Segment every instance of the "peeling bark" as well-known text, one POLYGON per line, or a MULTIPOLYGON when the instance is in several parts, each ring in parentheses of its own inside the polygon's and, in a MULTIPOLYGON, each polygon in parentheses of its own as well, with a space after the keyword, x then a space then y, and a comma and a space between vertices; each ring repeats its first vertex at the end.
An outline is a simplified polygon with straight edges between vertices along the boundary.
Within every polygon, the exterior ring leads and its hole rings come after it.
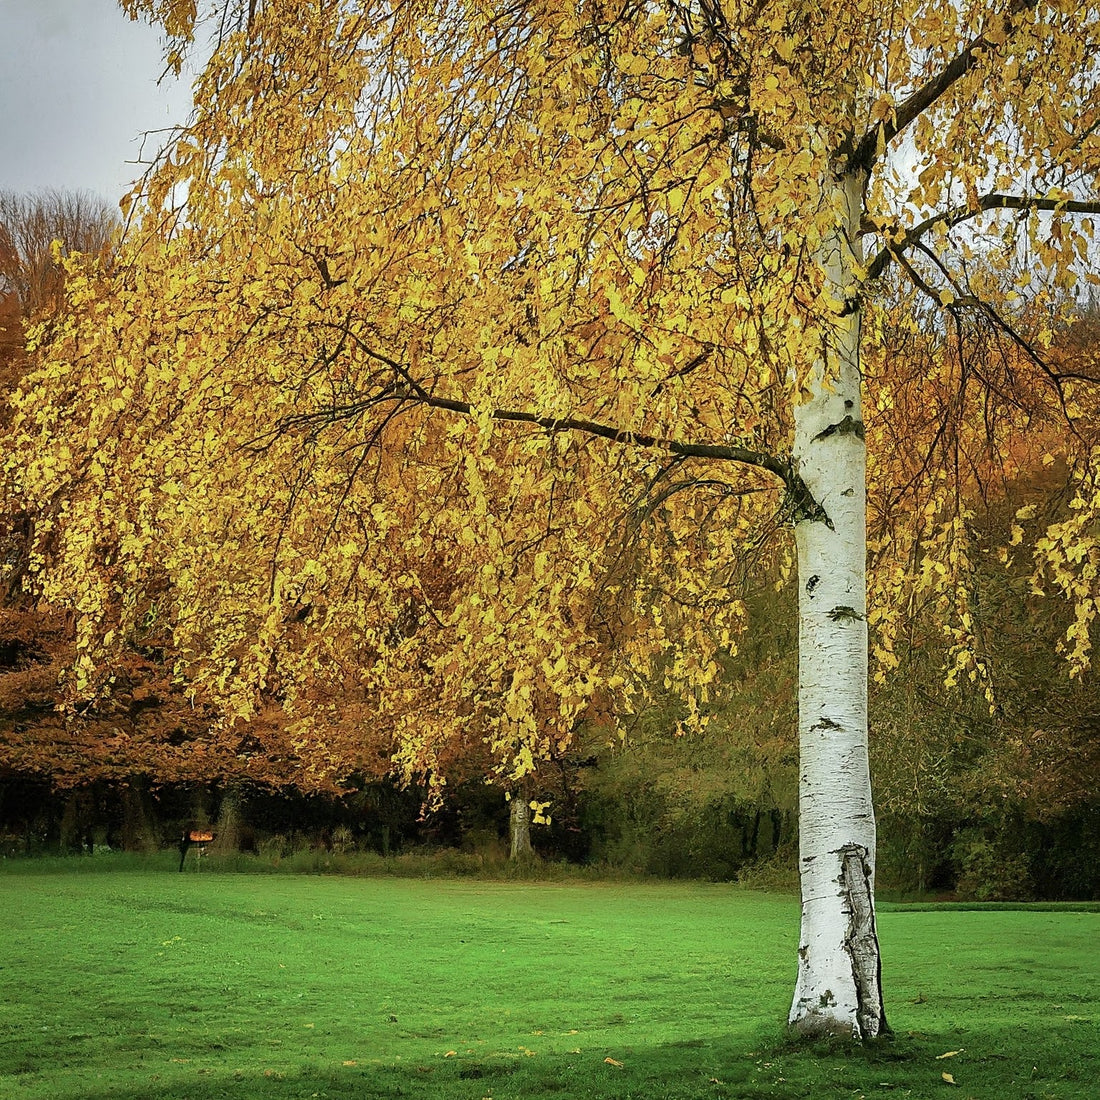
POLYGON ((841 885, 846 894, 850 913, 849 928, 846 937, 847 950, 852 960, 853 978, 857 994, 857 1017, 861 1035, 874 1036, 888 1031, 882 1002, 880 953, 875 920, 872 880, 872 870, 867 851, 856 845, 849 845, 842 852, 842 874, 841 885))

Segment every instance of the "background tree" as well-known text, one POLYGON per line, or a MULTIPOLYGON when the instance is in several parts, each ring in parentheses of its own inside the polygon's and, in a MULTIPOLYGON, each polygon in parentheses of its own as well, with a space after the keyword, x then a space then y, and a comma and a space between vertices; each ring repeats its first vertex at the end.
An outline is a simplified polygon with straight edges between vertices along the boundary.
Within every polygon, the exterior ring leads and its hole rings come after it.
MULTIPOLYGON (((0 511, 0 775, 43 781, 76 805, 85 791, 107 788, 140 794, 150 787, 225 782, 331 792, 355 769, 364 777, 378 774, 378 757, 369 755, 376 742, 357 731, 358 750, 353 761, 327 759, 314 747, 306 761, 286 730, 281 709, 268 698, 246 729, 239 723, 220 728, 221 713, 180 675, 171 635, 157 609, 166 596, 164 581, 145 585, 134 631, 100 670, 100 683, 110 689, 75 706, 70 687, 76 652, 77 619, 68 608, 42 600, 27 579, 36 548, 43 549, 67 505, 56 491, 30 511, 5 492, 0 511)), ((67 271, 89 266, 109 268, 120 227, 110 205, 86 192, 47 191, 32 195, 0 194, 0 379, 5 399, 16 389, 31 361, 25 351, 26 333, 37 324, 43 333, 60 323, 67 271)), ((340 711, 330 717, 336 730, 346 719, 340 711)), ((79 405, 83 394, 74 390, 65 400, 79 405)), ((388 765, 388 751, 382 754, 383 772, 388 765)), ((100 554, 99 563, 109 575, 109 567, 100 554)))
MULTIPOLYGON (((1077 279, 1097 207, 1088 190, 1100 160, 1093 4, 1012 0, 957 6, 902 0, 890 8, 863 0, 829 11, 794 0, 763 6, 741 3, 524 5, 502 12, 456 2, 437 12, 375 4, 268 3, 215 5, 219 44, 196 87, 197 117, 140 196, 141 223, 111 278, 72 285, 72 311, 19 400, 17 492, 34 503, 61 484, 71 504, 51 535, 48 592, 78 594, 81 675, 89 688, 103 651, 130 631, 154 562, 172 579, 171 624, 182 654, 231 714, 250 716, 271 679, 323 756, 327 742, 309 716, 332 678, 349 674, 394 733, 401 767, 434 771, 444 745, 478 736, 512 779, 571 734, 600 693, 621 714, 628 677, 644 680, 652 656, 697 723, 743 612, 729 585, 736 544, 781 516, 793 526, 798 565, 802 932, 791 1022, 802 1031, 878 1035, 885 1027, 873 906, 875 832, 867 765, 866 448, 864 315, 893 267, 934 307, 932 330, 979 318, 1013 327, 1000 305, 1006 282, 975 271, 975 232, 991 268, 1012 271, 1018 296, 1041 265, 1062 288, 1077 279), (607 531, 648 497, 650 523, 629 577, 615 572, 607 531), (76 411, 57 399, 95 377, 97 399, 76 411)), ((126 0, 127 11, 152 13, 183 43, 194 27, 194 4, 126 0)), ((934 562, 966 519, 946 513, 909 563, 934 562)), ((991 409, 1012 406, 996 380, 973 376, 991 409)), ((1000 450, 999 415, 965 426, 1000 450)), ((934 486, 948 475, 937 447, 919 479, 934 486)), ((1082 533, 1067 526, 1047 537, 1067 550, 1082 533)))
POLYGON ((21 314, 28 318, 56 308, 60 303, 64 280, 62 259, 73 252, 97 257, 109 248, 119 229, 117 211, 109 203, 90 192, 47 190, 26 195, 0 191, 0 293, 12 296, 21 314))

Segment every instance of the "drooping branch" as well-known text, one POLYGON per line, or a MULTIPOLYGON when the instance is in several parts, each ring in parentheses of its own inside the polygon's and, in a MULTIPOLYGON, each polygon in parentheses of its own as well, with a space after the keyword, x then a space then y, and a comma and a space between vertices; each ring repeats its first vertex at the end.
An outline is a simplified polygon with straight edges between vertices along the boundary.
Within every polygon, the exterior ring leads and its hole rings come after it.
POLYGON ((1057 199, 991 193, 980 197, 977 204, 962 204, 933 215, 902 233, 866 223, 862 231, 883 233, 888 241, 868 265, 866 276, 868 281, 879 278, 892 260, 899 259, 901 255, 939 224, 952 228, 988 211, 999 210, 1034 211, 1056 213, 1100 215, 1100 201, 1057 199))
MULTIPOLYGON (((981 53, 995 49, 995 43, 984 33, 972 40, 936 75, 914 91, 889 117, 871 127, 859 141, 848 162, 848 170, 869 172, 887 144, 940 99, 945 93, 977 64, 981 53)), ((1012 33, 1014 18, 1036 7, 1039 0, 1012 0, 1002 18, 1003 35, 1006 39, 1012 33)))
MULTIPOLYGON (((730 444, 689 443, 623 429, 586 419, 571 417, 553 417, 522 410, 494 409, 488 415, 490 419, 506 422, 526 423, 553 432, 576 432, 638 447, 664 450, 675 456, 735 462, 763 469, 773 474, 794 492, 790 462, 770 453, 730 444)), ((270 441, 286 430, 308 428, 357 418, 374 407, 395 402, 412 404, 468 416, 474 415, 479 411, 471 402, 438 396, 417 379, 407 365, 373 347, 349 327, 339 328, 342 336, 350 337, 364 355, 392 371, 396 377, 392 384, 383 386, 374 394, 341 406, 332 405, 316 411, 282 418, 263 440, 270 441)), ((248 446, 263 445, 258 439, 248 446)))
MULTIPOLYGON (((662 450, 676 456, 734 462, 767 470, 786 484, 791 476, 789 462, 775 455, 732 444, 695 443, 678 441, 575 417, 555 417, 522 410, 495 409, 486 414, 492 420, 530 424, 550 432, 570 431, 595 436, 612 442, 662 450)), ((260 439, 250 442, 248 446, 261 447, 284 431, 305 428, 316 428, 339 421, 357 418, 373 408, 393 402, 409 403, 468 416, 478 415, 478 408, 470 402, 436 396, 417 384, 405 383, 382 388, 372 396, 342 405, 331 405, 315 411, 282 418, 271 432, 260 439)))

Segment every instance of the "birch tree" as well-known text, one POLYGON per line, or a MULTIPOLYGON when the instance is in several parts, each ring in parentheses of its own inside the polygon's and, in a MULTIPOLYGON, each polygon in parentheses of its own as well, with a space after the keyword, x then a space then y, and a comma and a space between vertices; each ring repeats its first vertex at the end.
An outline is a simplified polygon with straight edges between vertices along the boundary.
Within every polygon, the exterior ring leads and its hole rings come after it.
MULTIPOLYGON (((730 569, 739 545, 780 522, 793 530, 799 588, 802 928, 790 1022, 798 1031, 874 1037, 886 1030, 873 902, 875 833, 867 759, 866 443, 871 416, 890 416, 888 361, 866 406, 882 281, 897 272, 938 311, 933 327, 984 316, 1019 336, 1020 304, 1085 278, 1100 152, 1097 43, 1100 8, 1091 0, 772 2, 713 0, 431 5, 342 0, 257 0, 204 7, 216 46, 197 84, 195 117, 126 206, 132 231, 112 270, 72 282, 69 324, 50 336, 19 405, 16 491, 32 505, 62 488, 74 499, 41 552, 44 591, 76 597, 88 681, 152 571, 171 578, 178 645, 230 712, 246 714, 275 680, 285 705, 315 708, 329 683, 356 678, 364 703, 393 728, 401 768, 436 771, 449 746, 474 738, 488 746, 504 781, 521 783, 546 747, 567 744, 581 716, 615 713, 644 691, 652 660, 702 723, 719 651, 733 645, 742 620, 730 569), (608 530, 637 531, 629 576, 608 530), (76 409, 59 398, 76 387, 96 398, 76 409)), ((197 4, 178 0, 122 0, 125 10, 163 21, 175 64, 195 33, 197 4)), ((1040 375, 1072 417, 1075 383, 1042 371, 1042 327, 1025 337, 1040 375)), ((326 745, 303 708, 302 737, 326 745)))

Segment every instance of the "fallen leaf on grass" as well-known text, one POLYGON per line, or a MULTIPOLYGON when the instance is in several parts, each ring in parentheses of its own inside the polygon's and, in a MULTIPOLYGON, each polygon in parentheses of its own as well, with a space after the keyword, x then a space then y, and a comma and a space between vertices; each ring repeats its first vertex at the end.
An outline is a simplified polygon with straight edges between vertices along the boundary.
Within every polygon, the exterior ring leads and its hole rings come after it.
POLYGON ((946 1084, 951 1085, 958 1085, 951 1074, 945 1072, 941 1074, 942 1079, 946 1084))
POLYGON ((606 1057, 604 1060, 605 1064, 608 1064, 617 1067, 622 1068, 625 1064, 610 1057, 606 1057))
POLYGON ((938 1056, 936 1056, 936 1060, 941 1060, 953 1057, 964 1052, 965 1047, 958 1050, 952 1050, 938 1056))
POLYGON ((457 1052, 454 1050, 450 1050, 445 1053, 444 1057, 448 1058, 456 1056, 457 1052))
POLYGON ((357 1060, 344 1060, 342 1063, 343 1066, 348 1067, 357 1065, 357 1060))

